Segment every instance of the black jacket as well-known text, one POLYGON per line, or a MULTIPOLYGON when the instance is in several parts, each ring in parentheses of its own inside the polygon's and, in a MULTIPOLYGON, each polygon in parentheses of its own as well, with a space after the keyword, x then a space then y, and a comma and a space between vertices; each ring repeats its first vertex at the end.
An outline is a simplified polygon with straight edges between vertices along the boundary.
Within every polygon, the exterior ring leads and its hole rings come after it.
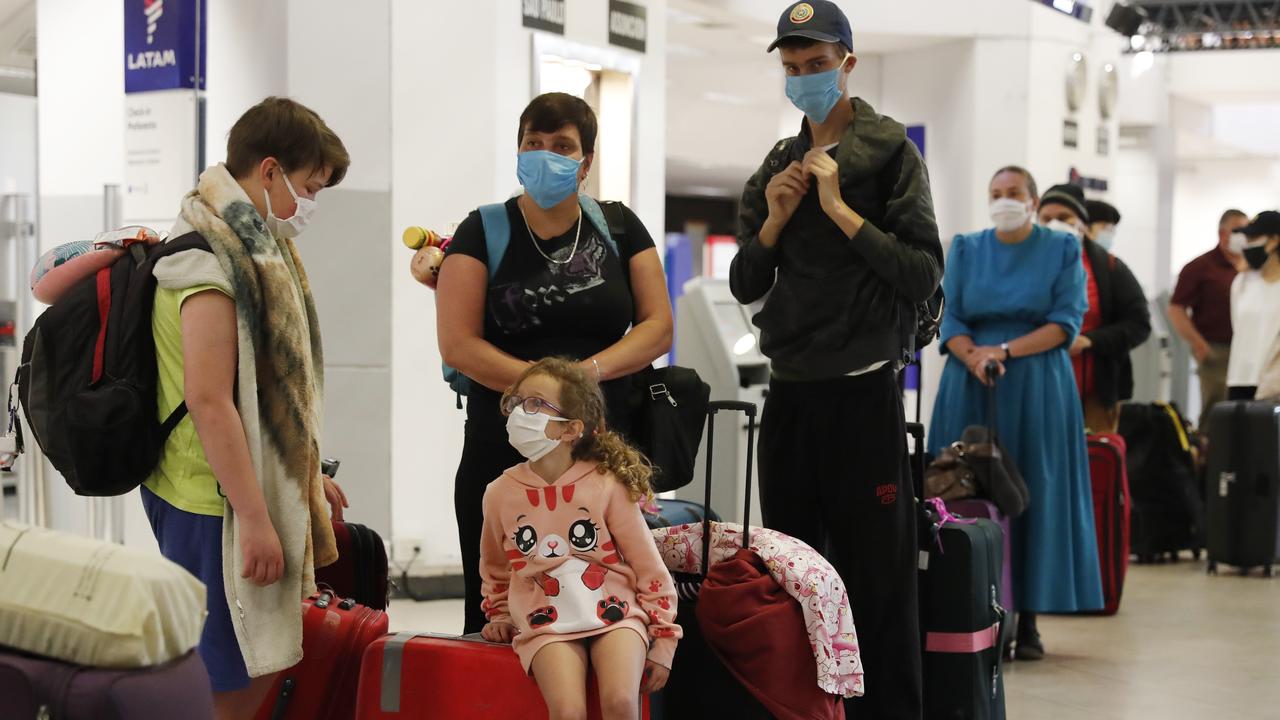
POLYGON ((854 118, 836 150, 842 196, 846 204, 866 220, 862 230, 851 239, 821 210, 816 181, 783 231, 774 249, 763 248, 757 236, 769 213, 764 190, 771 178, 795 160, 801 160, 813 145, 806 126, 795 140, 782 142, 747 183, 741 201, 738 237, 740 248, 731 268, 731 290, 738 301, 747 305, 769 295, 753 322, 762 330, 761 350, 771 359, 775 374, 783 378, 812 380, 837 377, 881 361, 901 360, 907 336, 914 336, 916 304, 930 299, 941 281, 943 260, 925 163, 901 123, 877 113, 864 100, 854 98, 854 118))
POLYGON ((1102 404, 1108 405, 1132 398, 1134 385, 1130 352, 1147 340, 1151 331, 1149 307, 1143 289, 1125 264, 1093 241, 1085 239, 1085 251, 1091 262, 1098 290, 1102 324, 1099 328, 1083 334, 1093 342, 1092 352, 1095 395, 1102 404))

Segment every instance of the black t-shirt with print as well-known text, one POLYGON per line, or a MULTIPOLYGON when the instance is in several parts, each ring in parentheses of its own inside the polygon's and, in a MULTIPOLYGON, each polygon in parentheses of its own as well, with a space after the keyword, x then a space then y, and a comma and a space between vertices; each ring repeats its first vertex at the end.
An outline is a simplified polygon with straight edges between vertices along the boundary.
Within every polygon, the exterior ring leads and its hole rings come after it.
MULTIPOLYGON (((514 198, 505 202, 510 226, 510 241, 495 275, 489 280, 484 311, 484 338, 499 349, 519 359, 533 361, 555 355, 580 359, 592 356, 622 339, 634 319, 634 302, 623 264, 644 250, 655 247, 654 241, 638 217, 624 205, 625 237, 615 238, 619 253, 614 254, 589 218, 584 215, 577 250, 573 251, 577 228, 576 224, 564 234, 549 240, 533 240, 514 198), (549 262, 544 255, 558 262, 549 262)), ((488 267, 489 261, 480 212, 474 211, 458 226, 447 254, 463 254, 477 259, 488 267)))

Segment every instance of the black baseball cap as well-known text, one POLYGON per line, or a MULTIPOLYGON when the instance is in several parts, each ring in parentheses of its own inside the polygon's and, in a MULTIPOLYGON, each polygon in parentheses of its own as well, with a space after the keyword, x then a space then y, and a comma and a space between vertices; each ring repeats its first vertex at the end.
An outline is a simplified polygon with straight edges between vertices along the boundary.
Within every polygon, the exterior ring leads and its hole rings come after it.
POLYGON ((1280 212, 1274 211, 1265 211, 1258 214, 1248 226, 1244 227, 1241 231, 1246 237, 1253 238, 1265 236, 1280 235, 1280 212))
POLYGON ((852 34, 848 19, 844 13, 835 3, 828 0, 809 0, 791 4, 782 14, 778 22, 777 37, 766 51, 771 53, 785 38, 798 37, 828 43, 842 43, 852 51, 852 34))

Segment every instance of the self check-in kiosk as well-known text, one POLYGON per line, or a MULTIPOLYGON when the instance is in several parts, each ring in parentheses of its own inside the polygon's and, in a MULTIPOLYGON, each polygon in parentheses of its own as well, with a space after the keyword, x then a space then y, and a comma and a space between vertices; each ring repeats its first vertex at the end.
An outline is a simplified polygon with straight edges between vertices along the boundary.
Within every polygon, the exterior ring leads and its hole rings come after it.
MULTIPOLYGON (((751 324, 751 310, 737 302, 732 295, 727 281, 699 277, 689 280, 677 302, 677 335, 675 356, 680 365, 695 369, 710 386, 712 400, 734 400, 755 403, 762 411, 769 380, 769 360, 759 351, 759 331, 751 324)), ((747 448, 746 417, 730 414, 718 419, 715 427, 713 473, 713 509, 726 521, 741 522, 747 448)), ((698 456, 693 483, 677 492, 677 497, 698 502, 703 500, 706 454, 705 441, 698 456)), ((759 523, 758 478, 753 476, 752 523, 759 523)))

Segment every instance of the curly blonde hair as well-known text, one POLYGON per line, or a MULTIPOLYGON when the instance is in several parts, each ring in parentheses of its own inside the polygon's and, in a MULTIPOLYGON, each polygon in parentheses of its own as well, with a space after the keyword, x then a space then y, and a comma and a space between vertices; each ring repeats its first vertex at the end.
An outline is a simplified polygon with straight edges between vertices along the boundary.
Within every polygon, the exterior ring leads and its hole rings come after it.
POLYGON ((612 474, 626 487, 632 500, 636 502, 654 497, 650 481, 653 474, 653 466, 646 457, 619 434, 608 429, 606 423, 606 406, 599 384, 570 359, 559 357, 544 358, 526 369, 504 394, 503 403, 528 378, 535 375, 544 375, 560 382, 560 408, 567 417, 579 420, 584 424, 584 434, 571 451, 574 460, 596 461, 598 470, 612 474))

